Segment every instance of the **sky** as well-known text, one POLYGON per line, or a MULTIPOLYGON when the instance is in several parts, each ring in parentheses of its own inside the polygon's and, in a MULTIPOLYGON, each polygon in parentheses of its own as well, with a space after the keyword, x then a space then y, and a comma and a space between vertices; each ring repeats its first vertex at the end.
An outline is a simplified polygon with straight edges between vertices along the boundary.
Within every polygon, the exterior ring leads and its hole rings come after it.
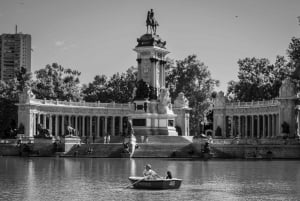
POLYGON ((49 64, 56 62, 66 68, 76 69, 81 72, 80 83, 88 83, 93 81, 95 75, 103 74, 109 77, 118 72, 122 73, 132 66, 136 66, 136 54, 133 50, 137 43, 137 38, 146 33, 146 16, 148 10, 153 9, 159 25, 157 33, 161 38, 167 41, 168 57, 175 60, 180 60, 192 54, 196 54, 198 59, 206 65, 211 73, 212 78, 220 81, 220 85, 216 90, 227 91, 227 83, 231 80, 237 80, 238 65, 237 60, 249 57, 268 58, 273 64, 277 55, 286 56, 286 51, 292 37, 300 37, 300 26, 297 18, 300 14, 300 0, 181 0, 63 0, 0 0, 0 33, 14 33, 16 23, 18 27, 18 32, 32 35, 32 72, 42 68, 49 64))

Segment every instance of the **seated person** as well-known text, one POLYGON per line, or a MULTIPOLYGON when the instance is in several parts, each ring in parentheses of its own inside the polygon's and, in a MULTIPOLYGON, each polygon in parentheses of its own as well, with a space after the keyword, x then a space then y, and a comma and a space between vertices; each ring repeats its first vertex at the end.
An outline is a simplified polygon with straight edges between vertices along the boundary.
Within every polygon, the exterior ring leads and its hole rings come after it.
POLYGON ((167 174, 166 179, 172 179, 172 175, 170 171, 167 171, 167 174))
POLYGON ((156 172, 151 169, 151 165, 149 164, 148 163, 145 167, 145 170, 143 172, 143 177, 144 175, 145 179, 150 179, 148 180, 160 178, 156 172))

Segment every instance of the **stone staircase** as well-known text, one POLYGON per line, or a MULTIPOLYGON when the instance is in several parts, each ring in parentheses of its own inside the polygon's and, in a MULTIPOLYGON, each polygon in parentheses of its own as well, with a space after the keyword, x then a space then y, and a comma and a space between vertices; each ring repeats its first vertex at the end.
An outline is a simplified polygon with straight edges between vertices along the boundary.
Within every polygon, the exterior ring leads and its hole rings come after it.
MULTIPOLYGON (((187 157, 191 157, 194 153, 192 145, 190 140, 184 137, 180 136, 149 136, 147 142, 143 143, 140 136, 137 136, 137 141, 138 147, 135 151, 133 157, 187 157)), ((123 138, 119 136, 112 136, 109 144, 103 144, 103 138, 96 139, 94 143, 89 143, 78 145, 74 145, 71 150, 64 154, 63 156, 72 157, 108 157, 115 158, 120 157, 123 150, 123 138)))
MULTIPOLYGON (((192 142, 189 138, 182 136, 174 136, 156 135, 151 135, 147 137, 147 140, 145 140, 146 138, 144 137, 144 143, 151 144, 184 144, 188 144, 192 142)), ((143 143, 142 140, 141 136, 140 135, 137 139, 138 144, 139 143, 143 143)))
POLYGON ((74 145, 72 149, 68 152, 63 155, 63 156, 76 157, 105 157, 116 158, 121 157, 121 153, 123 149, 123 145, 119 143, 107 144, 100 144, 96 143, 98 144, 88 144, 74 145))

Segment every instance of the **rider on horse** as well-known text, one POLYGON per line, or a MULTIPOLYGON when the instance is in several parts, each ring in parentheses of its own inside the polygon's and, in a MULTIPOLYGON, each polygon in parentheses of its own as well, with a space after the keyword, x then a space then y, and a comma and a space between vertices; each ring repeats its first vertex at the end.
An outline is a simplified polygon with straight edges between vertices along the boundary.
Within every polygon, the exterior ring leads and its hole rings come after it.
POLYGON ((147 34, 148 32, 148 28, 150 25, 150 29, 151 33, 156 34, 156 30, 157 26, 159 26, 158 22, 155 20, 154 13, 153 9, 152 8, 149 12, 148 10, 146 23, 147 29, 147 34))

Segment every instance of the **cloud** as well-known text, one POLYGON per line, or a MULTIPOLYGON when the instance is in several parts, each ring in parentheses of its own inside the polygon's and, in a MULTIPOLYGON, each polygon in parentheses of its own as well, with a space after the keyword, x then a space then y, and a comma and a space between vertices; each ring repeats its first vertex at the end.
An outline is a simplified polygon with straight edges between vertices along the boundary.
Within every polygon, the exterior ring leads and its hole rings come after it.
POLYGON ((55 44, 56 47, 63 47, 65 45, 65 41, 56 41, 55 44))
POLYGON ((69 43, 62 40, 59 40, 55 42, 55 46, 60 49, 60 50, 65 51, 78 47, 78 44, 73 43, 69 43))

